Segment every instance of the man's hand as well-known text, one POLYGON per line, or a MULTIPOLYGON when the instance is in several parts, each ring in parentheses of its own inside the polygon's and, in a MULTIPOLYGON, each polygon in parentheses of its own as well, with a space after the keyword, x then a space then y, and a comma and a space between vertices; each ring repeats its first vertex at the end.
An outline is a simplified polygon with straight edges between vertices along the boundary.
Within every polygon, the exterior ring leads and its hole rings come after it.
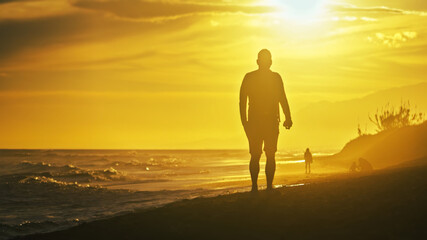
POLYGON ((293 123, 291 119, 286 119, 286 120, 283 124, 283 125, 286 129, 290 129, 292 127, 293 123))

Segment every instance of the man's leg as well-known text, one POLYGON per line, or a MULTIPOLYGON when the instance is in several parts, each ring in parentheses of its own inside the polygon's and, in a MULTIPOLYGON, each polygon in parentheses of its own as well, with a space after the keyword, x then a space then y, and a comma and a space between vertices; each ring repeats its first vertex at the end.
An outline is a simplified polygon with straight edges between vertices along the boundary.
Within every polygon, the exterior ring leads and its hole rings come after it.
POLYGON ((277 150, 278 135, 279 133, 278 124, 274 124, 266 127, 269 129, 265 132, 264 145, 264 150, 266 154, 266 158, 267 157, 265 170, 267 183, 267 188, 268 190, 273 189, 273 181, 276 169, 275 154, 277 150))
POLYGON ((267 189, 269 190, 273 189, 273 185, 272 185, 275 173, 276 167, 275 157, 275 153, 274 152, 272 153, 266 153, 266 156, 267 158, 265 170, 267 182, 267 189))
POLYGON ((265 165, 265 175, 267 178, 267 188, 268 190, 273 189, 273 184, 274 174, 276 171, 276 164, 275 153, 266 153, 267 157, 267 161, 265 165))
POLYGON ((307 170, 308 166, 308 163, 306 161, 305 166, 305 172, 307 175, 308 172, 308 168, 307 170))
POLYGON ((311 173, 311 164, 309 162, 308 166, 309 170, 309 173, 311 173))
POLYGON ((257 154, 251 154, 251 158, 249 167, 250 169, 251 178, 252 182, 252 191, 257 191, 258 189, 258 187, 257 182, 260 168, 259 163, 261 155, 257 154))
POLYGON ((248 138, 249 146, 249 151, 251 155, 251 157, 249 167, 252 183, 252 191, 257 191, 258 187, 257 183, 259 172, 259 163, 262 152, 262 139, 258 132, 256 128, 249 128, 246 132, 248 138))

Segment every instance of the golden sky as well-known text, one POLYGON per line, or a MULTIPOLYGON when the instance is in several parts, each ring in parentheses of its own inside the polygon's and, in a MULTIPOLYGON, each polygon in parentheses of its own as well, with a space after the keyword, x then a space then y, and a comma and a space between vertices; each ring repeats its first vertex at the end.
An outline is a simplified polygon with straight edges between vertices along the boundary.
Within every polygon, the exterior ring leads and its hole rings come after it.
POLYGON ((159 1, 135 0, 0 0, 0 148, 242 148, 247 148, 246 138, 240 125, 238 109, 238 90, 245 73, 256 69, 256 53, 263 48, 268 48, 273 54, 273 70, 282 74, 295 126, 290 132, 282 130, 278 149, 303 149, 307 146, 336 149, 355 136, 358 123, 365 124, 369 111, 389 101, 414 96, 420 108, 425 110, 427 101, 424 93, 427 73, 427 1, 413 0, 261 0, 257 1, 211 0, 201 1, 181 0, 159 1), (356 102, 365 96, 376 92, 375 102, 356 102), (401 87, 416 86, 408 89, 403 97, 398 94, 401 87), (354 104, 343 108, 332 107, 345 102, 354 104), (333 106, 324 111, 319 111, 319 104, 323 107, 328 104, 333 106), (383 90, 397 88, 393 94, 386 94, 383 90))

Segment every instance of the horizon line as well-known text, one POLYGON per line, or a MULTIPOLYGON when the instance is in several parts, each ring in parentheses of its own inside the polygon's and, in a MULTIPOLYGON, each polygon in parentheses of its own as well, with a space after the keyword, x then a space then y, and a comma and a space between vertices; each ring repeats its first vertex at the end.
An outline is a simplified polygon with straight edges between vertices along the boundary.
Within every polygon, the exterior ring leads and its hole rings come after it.
MULTIPOLYGON (((187 148, 181 148, 183 149, 175 148, 169 148, 171 149, 163 148, 145 148, 147 149, 141 148, 137 149, 115 148, 0 148, 0 151, 4 151, 4 150, 8 151, 19 150, 27 150, 31 151, 38 150, 54 150, 59 151, 63 150, 66 151, 70 151, 74 150, 75 151, 79 150, 84 151, 98 151, 102 150, 127 151, 248 151, 248 154, 249 153, 248 149, 229 149, 223 148, 225 149, 217 148, 193 148, 195 149, 187 148)), ((278 152, 285 151, 295 151, 297 150, 287 149, 289 150, 282 149, 278 149, 277 153, 278 152)), ((329 151, 338 151, 341 149, 326 149, 329 151)))

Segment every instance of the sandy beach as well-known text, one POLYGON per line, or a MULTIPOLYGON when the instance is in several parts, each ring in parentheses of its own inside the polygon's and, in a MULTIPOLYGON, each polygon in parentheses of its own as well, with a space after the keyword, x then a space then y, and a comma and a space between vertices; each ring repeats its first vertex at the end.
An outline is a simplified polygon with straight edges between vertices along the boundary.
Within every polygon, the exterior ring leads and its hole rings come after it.
POLYGON ((424 239, 427 235, 425 224, 427 193, 426 177, 427 171, 426 159, 422 159, 414 166, 405 166, 376 171, 370 174, 341 174, 300 186, 291 186, 279 188, 272 192, 261 191, 257 194, 249 193, 239 193, 209 198, 199 198, 172 203, 163 207, 145 210, 108 219, 85 223, 73 228, 57 232, 27 236, 18 239, 178 239, 345 239, 424 239))

